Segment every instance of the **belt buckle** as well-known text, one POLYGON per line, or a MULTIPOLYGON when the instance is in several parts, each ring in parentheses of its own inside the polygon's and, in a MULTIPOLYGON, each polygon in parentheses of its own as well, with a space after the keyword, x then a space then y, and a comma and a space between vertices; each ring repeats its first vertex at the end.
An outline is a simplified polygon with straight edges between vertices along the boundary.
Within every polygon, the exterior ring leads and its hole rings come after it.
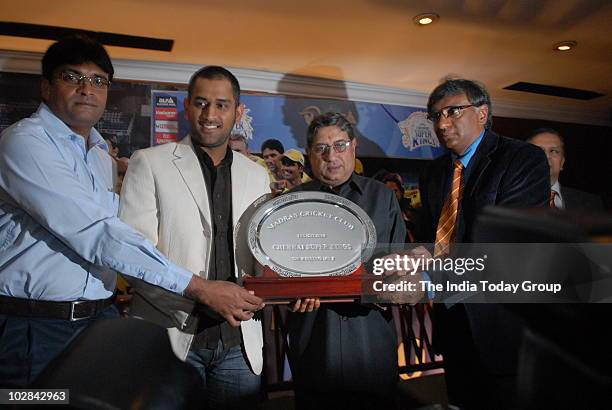
POLYGON ((80 318, 75 318, 74 315, 75 310, 75 306, 89 301, 83 300, 78 300, 80 301, 75 301, 71 302, 70 312, 69 321, 73 322, 75 321, 79 321, 85 319, 86 319, 91 316, 87 316, 80 318))

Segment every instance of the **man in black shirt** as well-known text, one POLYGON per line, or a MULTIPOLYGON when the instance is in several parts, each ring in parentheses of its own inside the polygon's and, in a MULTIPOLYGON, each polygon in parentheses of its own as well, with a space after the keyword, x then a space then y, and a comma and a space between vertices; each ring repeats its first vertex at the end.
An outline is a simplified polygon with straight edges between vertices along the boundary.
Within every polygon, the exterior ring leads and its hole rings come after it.
MULTIPOLYGON (((222 67, 208 66, 198 71, 191 77, 185 111, 190 127, 190 134, 179 142, 137 151, 132 158, 124 184, 120 217, 153 241, 161 252, 206 279, 209 286, 222 281, 234 282, 244 273, 253 273, 250 266, 237 266, 233 239, 235 225, 246 208, 256 199, 269 191, 269 180, 266 170, 243 155, 228 148, 229 137, 234 124, 239 121, 243 110, 239 100, 240 90, 237 79, 222 67)), ((259 398, 262 363, 262 331, 260 322, 253 319, 247 321, 225 320, 204 304, 195 305, 187 300, 138 282, 133 285, 136 291, 131 313, 158 323, 168 328, 173 348, 178 357, 193 365, 201 375, 207 398, 206 409, 235 409, 252 408, 259 398)), ((229 300, 236 296, 227 294, 229 300)))
MULTIPOLYGON (((307 409, 350 408, 354 409, 391 408, 394 404, 394 391, 398 376, 397 361, 397 341, 389 313, 379 306, 353 303, 331 303, 309 312, 292 314, 289 324, 290 357, 295 384, 297 409, 307 409)), ((327 113, 314 118, 309 127, 307 137, 307 150, 312 167, 314 180, 300 185, 295 190, 320 191, 330 192, 356 202, 369 216, 375 224, 378 244, 403 243, 405 235, 405 228, 399 207, 392 190, 375 180, 354 174, 356 141, 353 126, 339 113, 327 113)), ((294 309, 308 310, 298 304, 294 309)))

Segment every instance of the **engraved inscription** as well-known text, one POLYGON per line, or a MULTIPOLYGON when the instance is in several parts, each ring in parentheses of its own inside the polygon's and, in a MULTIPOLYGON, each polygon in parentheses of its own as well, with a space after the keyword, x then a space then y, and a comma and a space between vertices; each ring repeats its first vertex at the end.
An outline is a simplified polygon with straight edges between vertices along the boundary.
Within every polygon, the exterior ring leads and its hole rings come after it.
POLYGON ((298 251, 315 250, 319 251, 328 250, 346 250, 348 251, 353 249, 352 244, 348 243, 334 243, 330 244, 320 243, 308 243, 306 244, 273 244, 272 247, 273 250, 284 251, 298 251))
POLYGON ((322 261, 320 262, 327 261, 334 261, 336 260, 335 256, 293 256, 290 258, 294 261, 298 261, 305 262, 303 261, 313 262, 322 261))
POLYGON ((290 221, 295 220, 299 218, 311 217, 328 219, 344 226, 346 229, 353 230, 355 229, 355 225, 341 216, 326 212, 322 211, 313 211, 310 210, 306 211, 301 211, 288 214, 282 216, 277 218, 270 222, 267 226, 268 229, 274 229, 279 226, 290 221))
POLYGON ((298 238, 327 238, 327 234, 323 233, 299 233, 295 235, 298 238))
POLYGON ((371 221, 365 212, 350 201, 334 195, 315 192, 300 192, 285 195, 261 204, 251 220, 249 227, 249 244, 252 254, 260 264, 269 267, 281 276, 344 276, 352 273, 371 255, 376 241, 376 234, 371 221))

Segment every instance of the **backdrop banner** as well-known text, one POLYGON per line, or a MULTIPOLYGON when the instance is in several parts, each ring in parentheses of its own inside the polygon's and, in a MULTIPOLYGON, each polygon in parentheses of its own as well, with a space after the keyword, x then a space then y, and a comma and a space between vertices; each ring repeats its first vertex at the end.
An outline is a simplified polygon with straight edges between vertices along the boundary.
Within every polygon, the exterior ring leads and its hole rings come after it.
MULTIPOLYGON (((433 130, 432 123, 427 119, 425 110, 421 108, 340 100, 303 98, 272 95, 259 95, 247 94, 241 96, 241 102, 245 107, 245 114, 236 131, 247 137, 250 150, 259 153, 261 145, 266 139, 273 138, 280 140, 286 149, 296 148, 304 152, 306 145, 306 133, 308 125, 316 115, 329 111, 335 111, 344 114, 348 120, 356 126, 358 137, 358 156, 371 157, 388 157, 412 159, 434 159, 444 152, 433 130)), ((184 109, 185 91, 152 91, 151 98, 152 105, 151 128, 151 146, 181 139, 188 133, 188 124, 185 118, 184 109)))

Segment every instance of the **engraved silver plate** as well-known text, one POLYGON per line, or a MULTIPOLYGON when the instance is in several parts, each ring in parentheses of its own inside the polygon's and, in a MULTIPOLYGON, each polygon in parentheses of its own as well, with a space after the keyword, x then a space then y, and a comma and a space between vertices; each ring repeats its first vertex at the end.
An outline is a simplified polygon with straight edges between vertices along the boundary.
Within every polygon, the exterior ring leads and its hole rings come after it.
POLYGON ((287 277, 338 276, 349 275, 372 256, 376 243, 376 230, 370 218, 361 208, 351 201, 336 195, 321 192, 299 191, 280 196, 257 206, 248 226, 248 246, 255 259, 263 266, 267 266, 281 276, 287 277))

